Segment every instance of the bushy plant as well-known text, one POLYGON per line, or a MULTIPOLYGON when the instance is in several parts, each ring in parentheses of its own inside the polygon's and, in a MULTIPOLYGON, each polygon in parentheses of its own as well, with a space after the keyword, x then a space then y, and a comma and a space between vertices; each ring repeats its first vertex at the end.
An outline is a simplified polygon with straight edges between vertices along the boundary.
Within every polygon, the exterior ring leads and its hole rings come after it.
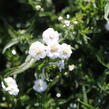
POLYGON ((109 95, 109 46, 109 21, 108 17, 109 13, 109 0, 12 0, 11 2, 8 0, 1 0, 0 3, 0 68, 0 80, 1 84, 0 95, 0 109, 109 109, 109 103, 108 105, 109 95))

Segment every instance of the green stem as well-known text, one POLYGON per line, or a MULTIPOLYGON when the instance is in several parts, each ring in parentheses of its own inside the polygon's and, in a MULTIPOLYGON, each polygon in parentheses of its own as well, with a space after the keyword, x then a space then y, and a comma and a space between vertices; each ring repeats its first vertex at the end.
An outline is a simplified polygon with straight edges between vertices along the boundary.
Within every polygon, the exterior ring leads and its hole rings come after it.
POLYGON ((84 85, 83 84, 82 89, 84 98, 84 102, 88 103, 88 101, 86 89, 84 85))

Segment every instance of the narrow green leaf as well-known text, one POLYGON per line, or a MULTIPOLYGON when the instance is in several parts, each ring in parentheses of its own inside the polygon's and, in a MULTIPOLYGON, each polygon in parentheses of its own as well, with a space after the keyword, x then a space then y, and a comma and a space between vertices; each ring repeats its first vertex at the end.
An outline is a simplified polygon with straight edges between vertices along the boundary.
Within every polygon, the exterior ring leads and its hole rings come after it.
POLYGON ((4 48, 2 53, 4 54, 6 51, 6 50, 19 42, 19 40, 15 39, 13 40, 11 40, 4 48))
POLYGON ((79 98, 78 101, 79 102, 89 109, 101 109, 97 107, 95 107, 93 106, 80 100, 79 98))
POLYGON ((102 58, 103 57, 101 57, 97 55, 96 56, 99 63, 100 63, 105 67, 109 69, 109 64, 105 64, 105 63, 102 58))
POLYGON ((31 57, 31 60, 30 58, 29 55, 26 59, 26 61, 22 64, 11 71, 7 72, 4 76, 5 77, 10 76, 21 73, 30 68, 36 61, 36 60, 31 57), (28 57, 29 59, 27 59, 28 57), (28 60, 28 61, 27 62, 27 60, 28 60))

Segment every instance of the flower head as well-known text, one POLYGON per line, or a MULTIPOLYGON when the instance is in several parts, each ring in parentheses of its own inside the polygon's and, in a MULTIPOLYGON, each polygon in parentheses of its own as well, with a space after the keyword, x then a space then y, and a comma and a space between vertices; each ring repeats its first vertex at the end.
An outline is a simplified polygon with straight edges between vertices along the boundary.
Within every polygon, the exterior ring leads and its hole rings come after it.
POLYGON ((67 14, 66 17, 68 20, 70 18, 70 14, 67 14))
POLYGON ((32 44, 29 49, 29 54, 34 58, 37 60, 41 59, 46 57, 46 46, 44 46, 41 42, 37 41, 33 43, 32 44))
POLYGON ((33 88, 34 90, 40 93, 45 91, 47 88, 47 84, 44 80, 40 79, 36 80, 35 80, 33 88))
POLYGON ((70 20, 65 20, 64 23, 63 27, 66 27, 70 26, 70 20))
POLYGON ((58 56, 62 59, 68 59, 71 55, 72 53, 71 46, 64 43, 61 45, 61 50, 60 48, 61 52, 60 50, 60 56, 58 56))
POLYGON ((46 51, 47 49, 47 56, 50 58, 55 59, 53 58, 58 58, 60 54, 60 44, 56 43, 52 43, 48 45, 46 51))
POLYGON ((14 95, 18 95, 19 90, 17 85, 15 79, 12 78, 12 77, 8 77, 4 79, 4 81, 7 85, 6 87, 5 85, 2 81, 1 85, 2 83, 2 87, 6 92, 7 90, 9 94, 14 95))
POLYGON ((59 21, 62 21, 63 19, 62 15, 61 17, 60 15, 58 18, 59 21))
POLYGON ((41 8, 41 5, 36 5, 35 7, 38 12, 41 8))
POLYGON ((44 31, 42 35, 43 39, 43 41, 47 44, 49 44, 53 42, 58 42, 59 40, 59 33, 52 28, 48 28, 48 29, 44 31))
POLYGON ((73 71, 75 69, 75 65, 73 64, 68 66, 69 71, 73 71))

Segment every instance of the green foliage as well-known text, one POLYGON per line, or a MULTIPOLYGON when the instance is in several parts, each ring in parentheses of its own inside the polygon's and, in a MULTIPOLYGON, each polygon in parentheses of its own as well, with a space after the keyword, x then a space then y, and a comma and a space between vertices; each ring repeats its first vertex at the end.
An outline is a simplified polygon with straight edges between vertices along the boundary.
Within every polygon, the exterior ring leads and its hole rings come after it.
POLYGON ((109 36, 109 32, 105 29, 105 25, 109 18, 109 0, 13 0, 13 2, 2 0, 0 2, 0 46, 0 80, 3 81, 4 77, 11 76, 15 78, 18 84, 20 91, 19 96, 14 96, 10 95, 5 91, 1 87, 0 94, 0 109, 109 109, 109 103, 108 105, 109 97, 109 36), (46 58, 43 60, 36 61, 30 56, 28 56, 28 50, 32 42, 37 41, 41 41, 43 31, 49 27, 52 27, 60 33, 60 43, 66 43, 71 45, 73 53, 69 60, 65 60, 65 68, 60 72, 56 65, 51 65, 60 60, 53 60, 46 58), (42 93, 35 92, 32 88, 33 86, 34 80, 39 78, 43 79, 47 81, 48 87, 46 91, 42 93), (69 69, 69 65, 73 65, 72 64, 76 67, 71 71, 69 69), (70 24, 66 25, 65 22, 66 20, 70 22, 70 24), (62 96, 57 97, 58 92, 62 96), (63 19, 59 19, 60 16, 63 19))

